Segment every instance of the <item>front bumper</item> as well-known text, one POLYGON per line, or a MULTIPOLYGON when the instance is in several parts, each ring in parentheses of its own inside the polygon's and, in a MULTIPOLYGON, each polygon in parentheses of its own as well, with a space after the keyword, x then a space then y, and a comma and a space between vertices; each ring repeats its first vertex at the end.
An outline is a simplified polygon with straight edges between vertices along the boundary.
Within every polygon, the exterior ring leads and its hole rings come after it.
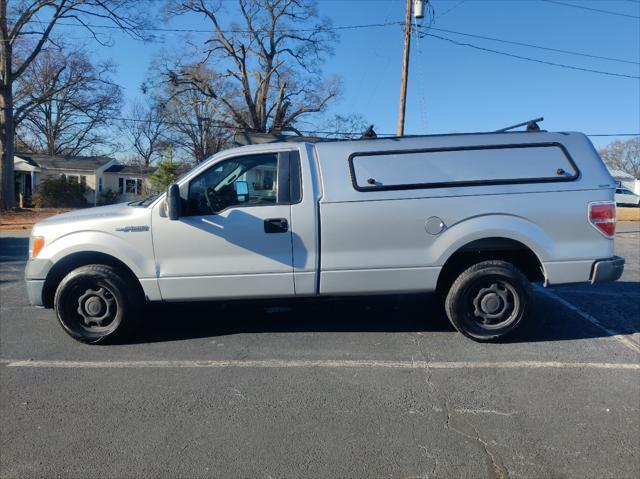
POLYGON ((43 295, 43 291, 46 277, 53 264, 50 260, 34 258, 28 261, 25 270, 25 278, 26 286, 29 302, 34 306, 44 306, 43 295))
POLYGON ((614 257, 596 261, 593 266, 590 282, 592 284, 606 282, 612 282, 618 280, 623 273, 625 261, 623 257, 615 256, 614 257))
POLYGON ((44 306, 43 295, 42 295, 44 287, 45 280, 32 280, 26 279, 26 285, 27 293, 30 304, 34 306, 44 306))

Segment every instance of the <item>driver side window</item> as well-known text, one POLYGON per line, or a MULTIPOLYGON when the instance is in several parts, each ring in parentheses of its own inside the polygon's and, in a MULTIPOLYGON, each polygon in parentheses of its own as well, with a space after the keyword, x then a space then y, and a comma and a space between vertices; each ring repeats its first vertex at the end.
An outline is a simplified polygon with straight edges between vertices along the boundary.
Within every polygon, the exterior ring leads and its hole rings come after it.
POLYGON ((214 214, 233 206, 249 206, 272 205, 277 203, 278 195, 278 154, 267 154, 233 158, 220 162, 205 171, 189 183, 188 204, 188 215, 207 215, 214 214))

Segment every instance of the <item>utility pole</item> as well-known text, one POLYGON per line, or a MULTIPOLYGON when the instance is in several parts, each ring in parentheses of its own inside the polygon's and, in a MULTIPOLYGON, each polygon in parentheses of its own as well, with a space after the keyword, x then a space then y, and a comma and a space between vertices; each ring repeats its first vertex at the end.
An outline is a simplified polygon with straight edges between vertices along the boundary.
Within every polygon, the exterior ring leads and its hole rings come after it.
POLYGON ((410 46, 411 30, 411 24, 412 0, 407 0, 406 5, 405 30, 404 43, 404 48, 401 81, 399 112, 397 132, 397 136, 403 136, 404 134, 405 113, 408 75, 410 46))
POLYGON ((423 9, 426 2, 423 0, 407 0, 406 5, 405 27, 404 48, 401 81, 399 112, 397 132, 397 136, 403 136, 404 132, 406 101, 409 63, 410 51, 411 27, 412 3, 416 2, 416 18, 423 18, 423 9))

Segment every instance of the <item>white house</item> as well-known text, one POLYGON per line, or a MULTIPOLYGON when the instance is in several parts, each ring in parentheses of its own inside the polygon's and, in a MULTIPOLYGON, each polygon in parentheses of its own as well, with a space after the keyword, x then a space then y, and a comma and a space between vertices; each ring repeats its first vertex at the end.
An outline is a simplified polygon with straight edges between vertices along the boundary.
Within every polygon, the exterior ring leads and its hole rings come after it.
POLYGON ((134 165, 126 165, 117 163, 110 166, 105 170, 103 175, 99 179, 99 191, 103 193, 109 190, 116 192, 118 196, 124 200, 132 200, 145 194, 149 186, 148 180, 149 176, 155 172, 156 168, 134 165))
POLYGON ((104 202, 105 195, 109 189, 120 199, 124 201, 135 198, 142 194, 143 185, 147 183, 149 174, 153 172, 155 168, 124 165, 114 158, 99 156, 56 156, 26 153, 15 153, 14 158, 14 163, 16 195, 21 195, 28 202, 36 191, 38 185, 45 177, 61 177, 74 178, 85 187, 85 197, 90 204, 96 205, 104 202))

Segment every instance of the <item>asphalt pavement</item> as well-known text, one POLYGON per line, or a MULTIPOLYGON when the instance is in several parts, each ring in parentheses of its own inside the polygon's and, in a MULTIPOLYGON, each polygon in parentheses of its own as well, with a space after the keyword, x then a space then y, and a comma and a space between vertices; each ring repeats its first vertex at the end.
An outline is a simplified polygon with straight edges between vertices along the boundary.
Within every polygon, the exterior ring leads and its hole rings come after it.
POLYGON ((506 344, 476 344, 453 330, 432 295, 422 295, 220 304, 164 305, 146 309, 141 329, 127 344, 88 347, 72 340, 61 330, 52 311, 28 306, 22 277, 29 243, 24 233, 0 234, 0 478, 66 477, 91 478, 165 477, 170 478, 341 478, 345 477, 434 478, 637 478, 640 471, 640 223, 619 223, 615 250, 628 260, 623 278, 618 283, 597 286, 577 285, 535 290, 536 312, 528 325, 506 344))

